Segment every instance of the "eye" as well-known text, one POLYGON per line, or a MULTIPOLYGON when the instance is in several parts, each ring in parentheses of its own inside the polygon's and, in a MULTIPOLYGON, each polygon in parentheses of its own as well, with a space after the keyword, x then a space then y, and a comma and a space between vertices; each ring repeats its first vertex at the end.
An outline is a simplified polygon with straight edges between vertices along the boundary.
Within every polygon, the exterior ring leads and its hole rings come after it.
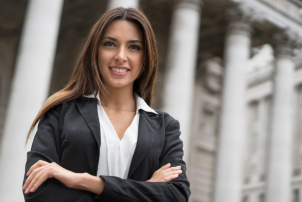
POLYGON ((109 41, 107 42, 106 42, 102 45, 107 46, 115 46, 115 44, 109 41))
POLYGON ((137 45, 131 45, 130 48, 136 50, 140 50, 140 47, 137 45))

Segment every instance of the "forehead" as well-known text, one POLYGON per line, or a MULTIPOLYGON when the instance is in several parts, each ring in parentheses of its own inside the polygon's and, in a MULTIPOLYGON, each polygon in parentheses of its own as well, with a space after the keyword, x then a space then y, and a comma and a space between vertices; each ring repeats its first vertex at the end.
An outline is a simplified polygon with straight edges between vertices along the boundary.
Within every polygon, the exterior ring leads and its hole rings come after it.
POLYGON ((104 31, 104 36, 108 36, 119 39, 119 38, 129 40, 143 40, 143 37, 142 32, 139 26, 135 23, 130 21, 122 20, 115 20, 111 22, 104 31))

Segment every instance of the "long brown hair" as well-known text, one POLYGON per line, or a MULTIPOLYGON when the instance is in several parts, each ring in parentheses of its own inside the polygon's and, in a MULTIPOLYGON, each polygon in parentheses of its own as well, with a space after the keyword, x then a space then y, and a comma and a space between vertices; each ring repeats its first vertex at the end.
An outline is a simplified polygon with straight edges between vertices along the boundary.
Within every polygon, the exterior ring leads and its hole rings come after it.
POLYGON ((38 113, 31 126, 27 136, 27 141, 33 129, 42 116, 46 114, 52 108, 66 101, 69 101, 80 97, 84 95, 94 94, 96 96, 97 92, 104 93, 105 90, 97 64, 97 55, 102 35, 107 26, 114 20, 125 20, 133 22, 139 25, 143 34, 144 42, 145 59, 142 71, 139 77, 134 82, 133 90, 144 99, 147 104, 151 105, 154 89, 156 74, 158 66, 158 58, 155 37, 150 23, 142 11, 134 8, 126 8, 120 7, 108 11, 95 23, 90 32, 82 52, 76 64, 71 78, 65 87, 48 98, 38 113))

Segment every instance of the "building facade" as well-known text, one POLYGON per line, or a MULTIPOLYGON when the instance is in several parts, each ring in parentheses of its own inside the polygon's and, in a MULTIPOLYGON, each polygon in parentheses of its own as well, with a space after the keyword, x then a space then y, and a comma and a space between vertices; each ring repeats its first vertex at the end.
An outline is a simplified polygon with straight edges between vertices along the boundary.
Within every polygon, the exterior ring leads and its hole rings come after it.
POLYGON ((35 133, 32 134, 29 143, 25 146, 26 135, 32 121, 47 97, 62 88, 67 83, 91 27, 105 11, 118 6, 141 8, 150 20, 156 34, 159 57, 159 67, 155 89, 155 96, 152 107, 167 112, 180 121, 186 161, 188 166, 187 174, 191 184, 190 202, 301 202, 302 182, 302 51, 302 2, 298 0, 115 0, 27 0, 13 1, 3 0, 0 9, 0 177, 0 202, 23 201, 21 189, 27 152, 35 133))

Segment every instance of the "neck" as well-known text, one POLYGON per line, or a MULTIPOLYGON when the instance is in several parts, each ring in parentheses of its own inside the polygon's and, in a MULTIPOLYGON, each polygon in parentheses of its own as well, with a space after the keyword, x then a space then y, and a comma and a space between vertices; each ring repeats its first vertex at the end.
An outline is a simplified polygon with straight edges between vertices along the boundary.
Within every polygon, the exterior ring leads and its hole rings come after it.
POLYGON ((106 92, 103 94, 100 93, 100 98, 102 107, 103 107, 118 111, 128 111, 135 112, 136 110, 136 104, 133 92, 133 85, 129 85, 129 86, 122 88, 117 88, 105 86, 106 92))

